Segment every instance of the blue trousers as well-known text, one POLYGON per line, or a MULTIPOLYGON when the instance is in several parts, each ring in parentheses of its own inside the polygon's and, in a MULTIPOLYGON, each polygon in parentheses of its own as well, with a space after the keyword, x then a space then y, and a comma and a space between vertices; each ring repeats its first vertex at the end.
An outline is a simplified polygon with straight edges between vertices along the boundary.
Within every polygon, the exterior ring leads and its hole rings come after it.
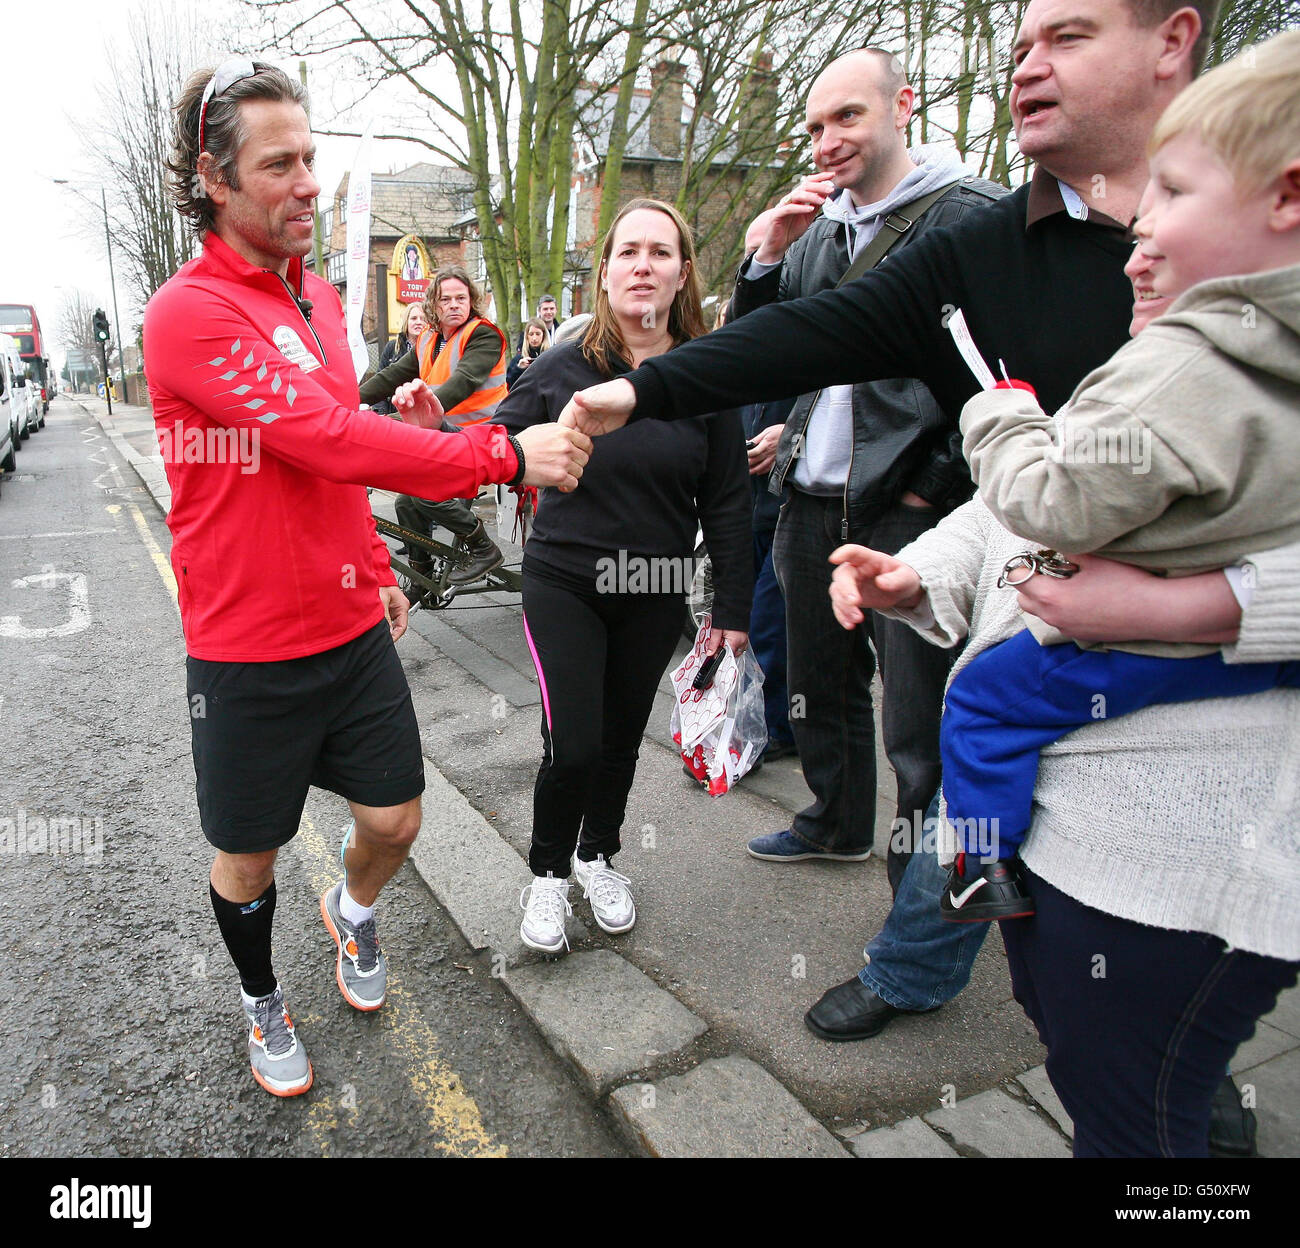
POLYGON ((1095 720, 1114 718, 1151 705, 1248 694, 1300 684, 1300 662, 1226 665, 1220 652, 1197 658, 1158 658, 1117 651, 1086 651, 1072 643, 1042 647, 1027 629, 976 657, 949 685, 940 732, 943 786, 949 814, 967 855, 1005 860, 1015 855, 1028 829, 1040 748, 1095 720))
POLYGON ((1258 1019, 1272 1010, 1279 993, 1295 984, 1298 964, 1226 947, 1222 940, 1207 934, 1151 927, 1088 908, 1025 869, 1025 883, 1037 909, 1034 917, 1001 923, 1015 997, 1035 1025, 1047 1050, 1046 1071, 1073 1123, 1075 1157, 1206 1157, 1211 1103, 1234 1051, 1254 1033, 1258 1019))

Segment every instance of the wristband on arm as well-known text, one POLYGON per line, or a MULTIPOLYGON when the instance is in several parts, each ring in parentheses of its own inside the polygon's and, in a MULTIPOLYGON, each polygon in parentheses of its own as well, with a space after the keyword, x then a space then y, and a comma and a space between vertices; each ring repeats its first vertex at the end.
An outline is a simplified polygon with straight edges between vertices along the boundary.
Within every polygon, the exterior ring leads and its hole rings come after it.
POLYGON ((507 435, 507 440, 517 457, 517 468, 515 474, 506 484, 511 487, 522 484, 526 469, 526 461, 523 449, 517 438, 511 435, 507 435))

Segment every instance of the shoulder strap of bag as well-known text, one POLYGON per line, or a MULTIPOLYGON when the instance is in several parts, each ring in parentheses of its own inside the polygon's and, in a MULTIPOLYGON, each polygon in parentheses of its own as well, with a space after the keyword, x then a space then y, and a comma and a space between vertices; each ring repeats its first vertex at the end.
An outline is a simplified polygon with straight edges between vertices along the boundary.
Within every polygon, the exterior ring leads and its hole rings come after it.
POLYGON ((950 183, 905 206, 907 215, 901 212, 892 212, 886 216, 879 231, 857 256, 836 286, 843 286, 876 266, 899 240, 924 214, 928 209, 953 187, 950 183))

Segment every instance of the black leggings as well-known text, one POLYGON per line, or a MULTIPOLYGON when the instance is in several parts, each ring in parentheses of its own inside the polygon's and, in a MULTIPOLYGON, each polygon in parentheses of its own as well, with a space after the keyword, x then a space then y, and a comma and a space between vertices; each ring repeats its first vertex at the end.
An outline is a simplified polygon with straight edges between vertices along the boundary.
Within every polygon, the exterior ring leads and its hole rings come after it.
POLYGON ((620 848, 620 833, 643 734, 653 707, 655 692, 681 635, 683 599, 675 594, 605 594, 564 584, 525 562, 523 570, 524 627, 541 686, 543 759, 535 784, 533 829, 528 862, 535 876, 568 877, 574 848, 585 862, 603 854, 607 863, 620 848))

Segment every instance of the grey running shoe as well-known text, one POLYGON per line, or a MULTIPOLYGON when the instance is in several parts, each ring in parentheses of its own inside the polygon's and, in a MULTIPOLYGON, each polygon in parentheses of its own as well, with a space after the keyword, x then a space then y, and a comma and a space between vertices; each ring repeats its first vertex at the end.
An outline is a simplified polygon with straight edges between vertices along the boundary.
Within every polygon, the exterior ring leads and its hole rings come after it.
POLYGON ((255 1079, 264 1089, 276 1096, 287 1097, 305 1093, 313 1083, 313 1070, 303 1045, 297 1038, 293 1024, 285 1005, 282 989, 278 985, 273 993, 243 1006, 250 1027, 248 1045, 251 1068, 255 1079))
POLYGON ((367 1012, 381 1009, 386 997, 386 962, 379 946, 374 918, 354 926, 343 918, 339 906, 343 883, 339 882, 323 894, 320 903, 324 921, 337 946, 336 979, 344 998, 356 1009, 367 1012))

